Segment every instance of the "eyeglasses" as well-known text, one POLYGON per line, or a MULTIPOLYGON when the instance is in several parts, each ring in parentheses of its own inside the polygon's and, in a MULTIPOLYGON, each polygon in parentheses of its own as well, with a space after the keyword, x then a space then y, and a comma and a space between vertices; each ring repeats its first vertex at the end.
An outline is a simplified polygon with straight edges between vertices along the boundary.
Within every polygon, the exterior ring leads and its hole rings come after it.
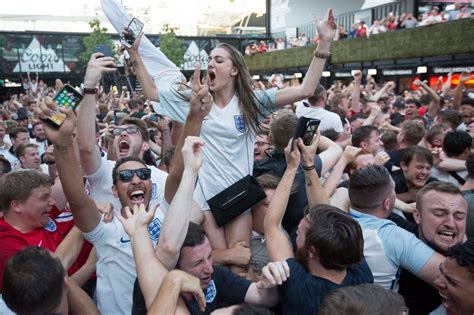
POLYGON ((149 180, 151 177, 151 169, 145 168, 141 168, 139 169, 128 169, 120 171, 117 174, 120 178, 122 182, 129 182, 133 179, 134 175, 136 175, 142 180, 149 180))
POLYGON ((113 130, 113 135, 116 136, 120 135, 123 131, 125 131, 129 134, 135 134, 139 132, 141 133, 140 129, 136 126, 130 126, 126 127, 118 127, 113 130))
POLYGON ((271 143, 266 142, 262 141, 259 141, 255 142, 256 146, 259 147, 263 147, 265 145, 271 145, 271 143))

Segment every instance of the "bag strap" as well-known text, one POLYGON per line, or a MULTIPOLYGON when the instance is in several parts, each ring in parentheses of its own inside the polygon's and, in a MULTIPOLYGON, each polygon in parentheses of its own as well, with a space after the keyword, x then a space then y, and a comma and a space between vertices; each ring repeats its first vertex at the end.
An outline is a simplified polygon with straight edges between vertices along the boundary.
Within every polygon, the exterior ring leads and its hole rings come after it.
POLYGON ((452 171, 448 171, 449 174, 458 181, 459 184, 464 185, 466 181, 466 180, 462 178, 459 174, 456 173, 458 172, 452 171))

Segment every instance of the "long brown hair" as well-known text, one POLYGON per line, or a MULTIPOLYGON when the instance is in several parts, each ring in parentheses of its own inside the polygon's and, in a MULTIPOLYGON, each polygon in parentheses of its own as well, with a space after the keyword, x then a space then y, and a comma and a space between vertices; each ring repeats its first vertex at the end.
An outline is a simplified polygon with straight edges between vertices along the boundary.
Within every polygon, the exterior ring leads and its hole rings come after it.
POLYGON ((225 43, 221 43, 216 46, 216 48, 221 48, 225 50, 229 53, 233 65, 237 68, 239 73, 236 78, 235 83, 235 89, 240 101, 239 103, 239 107, 242 113, 246 126, 251 127, 247 131, 251 130, 257 132, 260 128, 259 119, 258 121, 259 115, 264 116, 258 106, 254 91, 253 80, 248 70, 244 57, 237 49, 230 45, 225 43))

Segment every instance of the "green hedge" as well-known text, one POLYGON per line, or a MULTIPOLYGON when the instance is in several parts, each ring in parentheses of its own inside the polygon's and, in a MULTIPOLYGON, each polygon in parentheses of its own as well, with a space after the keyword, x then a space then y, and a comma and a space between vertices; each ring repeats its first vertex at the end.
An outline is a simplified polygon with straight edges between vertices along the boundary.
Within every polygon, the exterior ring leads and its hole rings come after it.
MULTIPOLYGON (((360 38, 350 39, 333 42, 331 49, 331 64, 337 64, 355 62, 411 58, 455 54, 474 53, 474 19, 464 19, 457 21, 398 31, 376 35, 369 38, 360 38)), ((250 71, 255 71, 290 68, 308 66, 311 61, 316 44, 311 46, 293 48, 245 57, 250 71)))

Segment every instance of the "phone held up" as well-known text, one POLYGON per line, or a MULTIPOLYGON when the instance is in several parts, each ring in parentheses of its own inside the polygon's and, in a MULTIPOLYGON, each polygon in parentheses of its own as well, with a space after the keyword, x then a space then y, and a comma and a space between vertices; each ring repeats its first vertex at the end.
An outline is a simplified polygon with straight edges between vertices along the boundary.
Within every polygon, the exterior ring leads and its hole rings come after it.
POLYGON ((60 127, 64 121, 66 116, 58 110, 61 108, 63 109, 70 108, 74 110, 78 106, 84 96, 76 90, 70 85, 66 84, 58 93, 53 100, 56 110, 53 115, 45 121, 56 128, 60 127))
POLYGON ((309 118, 305 117, 299 117, 295 131, 295 132, 290 150, 293 151, 293 145, 294 141, 298 138, 301 138, 306 146, 310 145, 314 136, 316 133, 321 121, 318 119, 309 118))
POLYGON ((133 18, 127 27, 128 33, 127 35, 123 36, 121 36, 121 41, 120 39, 121 44, 125 46, 126 47, 131 48, 135 40, 140 33, 143 29, 144 25, 144 23, 139 20, 135 18, 133 18))

